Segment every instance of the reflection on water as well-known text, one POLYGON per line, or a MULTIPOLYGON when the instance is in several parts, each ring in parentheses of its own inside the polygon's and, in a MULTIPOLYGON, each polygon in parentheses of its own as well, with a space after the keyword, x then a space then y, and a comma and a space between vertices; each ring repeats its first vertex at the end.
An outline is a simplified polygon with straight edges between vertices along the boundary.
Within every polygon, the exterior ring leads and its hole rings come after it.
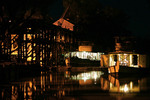
POLYGON ((58 73, 60 72, 53 73, 55 72, 41 72, 41 76, 27 79, 19 82, 13 82, 9 84, 0 84, 0 99, 14 99, 12 100, 21 99, 26 99, 30 100, 35 99, 51 99, 62 98, 66 96, 71 97, 75 95, 80 95, 87 94, 92 95, 93 93, 98 94, 97 96, 101 95, 105 93, 105 96, 109 96, 113 93, 126 93, 124 94, 131 93, 141 93, 141 91, 149 91, 149 87, 148 84, 150 80, 149 79, 149 78, 123 78, 118 79, 113 76, 109 75, 104 75, 104 73, 100 71, 92 71, 80 73, 76 72, 65 71, 65 72, 58 73))
POLYGON ((87 84, 91 84, 94 79, 94 84, 98 83, 97 82, 97 79, 99 79, 101 75, 105 74, 104 73, 100 71, 90 71, 92 72, 88 72, 80 73, 76 75, 71 75, 71 79, 74 80, 79 80, 79 84, 82 85, 87 84))
POLYGON ((142 87, 141 81, 144 81, 142 79, 138 79, 130 80, 130 78, 126 78, 122 80, 121 78, 120 80, 110 75, 108 75, 108 79, 102 78, 101 79, 101 86, 103 90, 109 90, 111 92, 128 93, 126 92, 140 92, 140 87, 142 87))

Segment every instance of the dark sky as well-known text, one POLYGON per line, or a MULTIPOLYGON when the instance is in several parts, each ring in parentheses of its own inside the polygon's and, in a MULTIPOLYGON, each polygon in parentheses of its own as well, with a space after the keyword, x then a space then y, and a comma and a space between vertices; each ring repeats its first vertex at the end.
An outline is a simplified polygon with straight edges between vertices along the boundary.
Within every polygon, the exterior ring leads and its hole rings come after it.
POLYGON ((108 5, 113 7, 116 8, 120 9, 125 11, 130 18, 129 31, 130 29, 132 33, 133 32, 135 35, 140 36, 144 37, 142 38, 149 37, 150 37, 150 1, 148 0, 99 0, 105 7, 105 5, 109 6, 108 5))
MULTIPOLYGON (((135 35, 138 36, 145 38, 150 38, 150 0, 99 0, 102 5, 105 6, 113 6, 111 7, 116 8, 124 11, 130 18, 129 23, 130 21, 128 29, 135 35)), ((54 19, 53 15, 58 19, 61 15, 63 12, 62 8, 63 10, 62 0, 59 0, 56 2, 55 3, 52 8, 51 7, 52 12, 51 11, 52 15, 52 16, 54 19), (56 9, 54 10, 52 10, 52 9, 56 9)))
POLYGON ((53 6, 50 6, 49 11, 50 9, 50 14, 51 16, 55 21, 59 19, 64 11, 63 2, 63 0, 58 0, 51 5, 53 6))

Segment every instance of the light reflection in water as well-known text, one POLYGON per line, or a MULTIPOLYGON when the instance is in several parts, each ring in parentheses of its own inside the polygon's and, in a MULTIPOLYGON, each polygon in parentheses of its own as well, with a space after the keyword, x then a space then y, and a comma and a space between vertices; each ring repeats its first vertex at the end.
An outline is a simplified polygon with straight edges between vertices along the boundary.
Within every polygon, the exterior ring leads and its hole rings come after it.
MULTIPOLYGON (((128 92, 129 90, 128 86, 126 85, 128 84, 125 84, 122 90, 125 92, 128 92)), ((131 89, 132 89, 132 88, 131 87, 131 89)), ((120 90, 121 90, 121 89, 120 88, 120 90)))
POLYGON ((41 99, 45 98, 42 96, 44 95, 48 96, 49 100, 52 97, 60 98, 69 95, 73 91, 79 91, 87 89, 94 90, 94 89, 99 90, 108 91, 111 93, 115 92, 122 93, 130 93, 134 92, 135 93, 140 92, 142 88, 144 88, 146 87, 142 85, 146 82, 145 80, 147 79, 142 80, 138 79, 130 80, 118 79, 110 75, 104 77, 103 75, 104 73, 100 71, 94 71, 79 73, 72 74, 72 72, 68 71, 67 71, 63 73, 48 73, 42 72, 40 77, 33 78, 23 82, 16 82, 12 83, 11 88, 6 88, 0 89, 1 94, 1 98, 4 99, 36 99, 40 97, 40 99, 41 99), (86 86, 86 85, 91 85, 87 87, 86 86))
POLYGON ((78 80, 79 81, 79 85, 84 85, 97 84, 97 78, 98 80, 101 76, 101 75, 105 74, 101 71, 88 71, 90 72, 86 72, 80 73, 76 75, 71 75, 71 80, 78 80), (93 83, 93 81, 94 81, 94 82, 93 83))
POLYGON ((101 78, 101 88, 104 90, 110 90, 108 91, 113 92, 126 93, 131 92, 129 93, 134 92, 140 92, 140 88, 142 84, 140 84, 140 80, 138 79, 133 81, 128 79, 123 79, 125 80, 120 79, 120 80, 110 75, 108 77, 108 80, 104 78, 101 78))
POLYGON ((100 78, 100 76, 104 74, 103 72, 99 71, 90 71, 92 72, 87 72, 81 73, 77 75, 73 75, 72 74, 71 79, 76 80, 84 80, 85 81, 89 79, 93 79, 97 80, 95 79, 100 78))

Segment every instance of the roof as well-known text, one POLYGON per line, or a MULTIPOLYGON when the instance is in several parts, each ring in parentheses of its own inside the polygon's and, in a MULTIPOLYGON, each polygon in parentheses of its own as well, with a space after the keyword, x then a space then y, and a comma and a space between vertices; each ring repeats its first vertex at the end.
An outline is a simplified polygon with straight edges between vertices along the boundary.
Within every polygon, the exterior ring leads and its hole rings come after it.
POLYGON ((68 29, 71 31, 73 31, 74 24, 70 23, 70 22, 62 18, 60 18, 60 19, 53 23, 53 25, 60 26, 63 28, 68 29))

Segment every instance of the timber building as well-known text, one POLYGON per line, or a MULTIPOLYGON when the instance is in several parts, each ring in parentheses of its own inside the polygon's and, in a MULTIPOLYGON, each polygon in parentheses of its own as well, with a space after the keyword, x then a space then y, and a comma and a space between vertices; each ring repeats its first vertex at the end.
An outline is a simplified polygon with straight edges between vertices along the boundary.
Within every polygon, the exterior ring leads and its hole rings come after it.
POLYGON ((7 56, 9 60, 17 63, 30 64, 35 64, 37 63, 43 66, 59 65, 59 64, 63 63, 63 54, 66 52, 75 50, 74 49, 76 40, 74 35, 75 35, 73 31, 68 29, 63 28, 60 26, 53 25, 52 23, 50 24, 45 23, 43 20, 29 20, 24 23, 21 28, 20 28, 16 31, 13 33, 7 32, 7 35, 6 33, 2 33, 5 35, 1 35, 1 47, 2 55, 7 55, 7 56))

